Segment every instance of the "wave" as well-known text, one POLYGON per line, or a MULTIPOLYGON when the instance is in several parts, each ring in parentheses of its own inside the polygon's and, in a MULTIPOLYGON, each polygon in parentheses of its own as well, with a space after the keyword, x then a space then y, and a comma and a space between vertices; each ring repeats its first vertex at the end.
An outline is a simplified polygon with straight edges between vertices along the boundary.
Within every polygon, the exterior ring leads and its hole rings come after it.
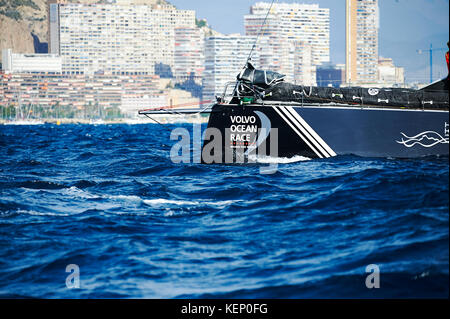
POLYGON ((141 202, 149 206, 156 206, 160 207, 163 206, 167 207, 172 206, 181 206, 179 207, 188 206, 217 206, 215 207, 227 206, 236 203, 244 201, 242 200, 228 200, 224 201, 202 200, 187 200, 167 199, 163 198, 147 199, 134 195, 103 195, 103 197, 114 200, 118 200, 136 202, 141 202))
POLYGON ((257 163, 264 164, 289 164, 299 162, 309 161, 312 159, 311 158, 300 156, 296 156, 289 158, 283 158, 275 157, 263 156, 249 155, 249 160, 257 163))
POLYGON ((381 280, 380 289, 368 289, 365 285, 365 279, 367 275, 362 270, 360 274, 356 274, 329 276, 323 279, 311 280, 299 284, 271 285, 264 285, 260 288, 248 289, 244 288, 226 292, 209 293, 201 294, 186 294, 174 297, 184 299, 189 298, 212 299, 265 299, 269 298, 286 299, 302 299, 307 298, 320 299, 365 298, 363 299, 400 298, 448 298, 449 293, 449 289, 448 285, 449 275, 444 273, 428 273, 424 276, 424 272, 417 274, 405 272, 399 273, 382 273, 381 280))
POLYGON ((83 153, 78 156, 78 160, 88 160, 98 155, 91 152, 85 152, 83 153))
POLYGON ((52 212, 39 212, 35 210, 24 210, 20 209, 15 212, 15 213, 19 214, 23 214, 35 216, 50 216, 63 217, 67 217, 72 215, 67 213, 62 213, 56 212, 58 213, 52 212))
POLYGON ((444 297, 448 296, 448 157, 407 160, 363 158, 350 155, 324 160, 312 160, 302 157, 257 159, 256 165, 220 165, 174 164, 170 159, 170 149, 174 144, 166 127, 118 125, 111 129, 106 126, 69 125, 34 128, 1 127, 0 144, 6 147, 0 158, 0 279, 0 296, 49 298, 98 298, 112 296, 135 298, 188 297, 271 298, 444 297), (81 267, 82 292, 64 288, 64 267, 73 262, 81 267), (364 284, 365 266, 373 263, 381 265, 381 289, 369 291, 364 284), (259 170, 269 164, 280 164, 275 175, 262 175, 259 170), (174 278, 182 278, 183 284, 173 286, 174 278))
POLYGON ((74 184, 74 186, 81 189, 86 188, 92 187, 97 185, 97 183, 93 181, 85 180, 80 180, 74 184))
POLYGON ((106 199, 109 199, 122 201, 141 202, 144 200, 140 197, 135 195, 99 195, 102 197, 106 199))
POLYGON ((97 195, 96 195, 85 190, 79 188, 75 186, 72 186, 72 187, 62 190, 62 194, 71 196, 84 199, 90 199, 101 198, 101 196, 97 195))
MULTIPOLYGON (((116 201, 121 202, 132 202, 136 204, 142 203, 148 206, 159 207, 171 207, 176 206, 180 207, 197 206, 223 207, 245 201, 243 200, 224 200, 220 201, 199 199, 197 200, 188 200, 174 199, 158 198, 148 199, 135 195, 123 195, 121 194, 117 195, 96 193, 81 189, 75 186, 61 189, 49 189, 48 192, 53 193, 58 192, 56 193, 74 198, 87 199, 99 199, 116 201)), ((42 189, 30 189, 24 188, 25 190, 33 192, 40 192, 42 189)))
POLYGON ((227 206, 236 203, 244 201, 242 200, 238 200, 216 201, 196 201, 176 200, 172 200, 160 198, 159 199, 155 199, 143 200, 144 203, 151 206, 165 206, 169 205, 182 206, 200 206, 198 205, 215 206, 219 207, 222 206, 227 206))
POLYGON ((31 180, 22 182, 17 182, 14 184, 18 187, 31 189, 44 190, 56 190, 60 189, 69 188, 69 186, 55 182, 48 181, 34 180, 31 180))

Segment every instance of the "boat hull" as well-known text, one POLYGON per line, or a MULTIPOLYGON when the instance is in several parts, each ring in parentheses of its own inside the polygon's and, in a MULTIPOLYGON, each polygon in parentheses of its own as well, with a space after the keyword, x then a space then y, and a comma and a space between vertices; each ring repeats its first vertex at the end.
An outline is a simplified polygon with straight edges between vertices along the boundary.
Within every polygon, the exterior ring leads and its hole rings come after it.
MULTIPOLYGON (((445 110, 425 110, 369 108, 362 108, 349 106, 297 105, 238 105, 218 104, 213 107, 207 128, 215 128, 220 131, 223 145, 221 160, 228 163, 232 157, 236 161, 236 153, 247 155, 251 152, 261 155, 275 155, 279 157, 301 156, 311 158, 325 158, 341 155, 355 155, 365 157, 383 157, 410 158, 441 155, 448 156, 449 150, 449 112, 445 110), (256 126, 259 133, 253 134, 256 126), (276 152, 271 152, 272 147, 276 148, 276 152), (263 152, 258 151, 264 146, 263 152)), ((211 153, 211 147, 205 148, 212 139, 204 140, 204 156, 211 153)))

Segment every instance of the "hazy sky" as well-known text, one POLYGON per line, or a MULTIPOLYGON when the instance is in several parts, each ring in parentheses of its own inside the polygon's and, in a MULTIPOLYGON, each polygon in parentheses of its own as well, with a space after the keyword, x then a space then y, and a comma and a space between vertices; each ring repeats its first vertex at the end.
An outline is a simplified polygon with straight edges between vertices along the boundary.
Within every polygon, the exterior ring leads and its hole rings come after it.
MULTIPOLYGON (((429 79, 429 59, 428 54, 420 55, 415 50, 429 48, 431 42, 435 48, 447 48, 446 44, 449 38, 449 0, 379 0, 380 14, 379 52, 381 56, 391 57, 397 65, 405 67, 408 82, 415 79, 429 79)), ((243 16, 249 12, 250 6, 259 1, 251 0, 168 0, 178 8, 196 10, 198 18, 206 18, 213 29, 225 34, 234 33, 244 34, 243 16)), ((331 58, 333 63, 345 63, 345 0, 279 0, 279 2, 298 3, 318 3, 321 7, 330 8, 331 32, 330 36, 331 48, 331 58)), ((435 61, 433 69, 436 78, 447 76, 447 68, 444 57, 445 51, 435 51, 433 55, 435 61)))

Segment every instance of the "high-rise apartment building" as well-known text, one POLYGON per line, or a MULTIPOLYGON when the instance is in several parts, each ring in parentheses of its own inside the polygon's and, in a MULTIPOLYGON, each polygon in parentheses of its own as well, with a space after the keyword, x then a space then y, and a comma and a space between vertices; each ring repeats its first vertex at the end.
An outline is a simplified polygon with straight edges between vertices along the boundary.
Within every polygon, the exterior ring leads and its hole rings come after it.
POLYGON ((155 74, 155 64, 173 69, 174 65, 175 37, 175 29, 180 27, 195 28, 195 12, 191 10, 178 10, 174 7, 169 5, 158 5, 152 6, 137 4, 132 1, 121 1, 116 4, 90 4, 68 3, 63 0, 49 0, 49 47, 51 53, 60 54, 63 60, 63 73, 70 74, 89 74, 98 73, 121 74, 155 74))
POLYGON ((305 43, 300 41, 295 43, 294 64, 293 62, 294 70, 294 79, 293 83, 296 84, 308 86, 317 86, 316 77, 316 66, 311 63, 312 59, 312 49, 311 45, 305 43))
MULTIPOLYGON (((266 36, 272 38, 271 44, 275 46, 283 41, 300 42, 310 45, 312 52, 312 65, 319 65, 330 61, 330 13, 328 8, 320 8, 318 4, 276 3, 273 6, 263 29, 262 36, 266 36)), ((270 7, 270 3, 258 2, 250 8, 250 14, 244 16, 246 35, 250 36, 254 36, 258 34, 270 7)))
MULTIPOLYGON (((294 83, 308 85, 315 85, 315 66, 330 62, 330 46, 329 42, 330 28, 329 9, 321 8, 316 4, 278 3, 273 6, 261 33, 261 37, 258 43, 261 59, 260 64, 262 68, 269 69, 286 75, 286 80, 294 83)), ((250 14, 244 16, 246 35, 255 36, 259 34, 265 18, 270 7, 270 3, 260 2, 250 7, 250 14)))
MULTIPOLYGON (((227 83, 235 81, 236 77, 243 68, 245 64, 256 39, 254 36, 243 36, 239 34, 219 37, 210 37, 205 39, 205 70, 203 80, 203 95, 204 99, 212 99, 216 96, 222 94, 227 83)), ((279 72, 286 75, 286 80, 293 83, 305 85, 316 85, 316 67, 311 63, 312 59, 312 50, 309 44, 299 41, 282 41, 279 45, 275 46, 271 45, 271 38, 266 36, 258 38, 258 45, 253 52, 251 59, 252 64, 257 68, 264 68, 279 72)))
MULTIPOLYGON (((243 36, 239 34, 219 37, 210 37, 205 39, 205 70, 203 80, 203 99, 214 99, 215 96, 222 93, 227 82, 235 81, 236 77, 243 68, 247 60, 248 56, 255 41, 255 37, 249 36, 243 36)), ((257 68, 259 65, 259 57, 258 52, 255 52, 252 60, 257 68)))
MULTIPOLYGON (((295 63, 296 51, 295 42, 284 39, 276 39, 271 36, 263 36, 258 39, 258 43, 255 49, 258 55, 253 57, 252 61, 261 67, 261 68, 277 72, 285 75, 288 82, 295 82, 295 63)), ((311 60, 308 61, 311 65, 311 60)))
POLYGON ((346 0, 346 80, 347 84, 368 84, 376 82, 378 75, 377 71, 378 63, 378 43, 379 15, 378 0, 346 0))
POLYGON ((175 28, 175 38, 174 61, 174 76, 178 78, 187 78, 191 76, 200 77, 203 75, 204 67, 204 34, 198 27, 191 28, 185 27, 175 28))

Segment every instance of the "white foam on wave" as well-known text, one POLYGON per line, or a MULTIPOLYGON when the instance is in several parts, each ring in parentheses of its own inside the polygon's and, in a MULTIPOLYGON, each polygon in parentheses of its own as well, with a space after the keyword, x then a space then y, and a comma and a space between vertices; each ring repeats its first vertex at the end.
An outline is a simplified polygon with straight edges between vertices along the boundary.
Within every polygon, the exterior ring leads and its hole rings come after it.
POLYGON ((75 186, 73 186, 69 188, 55 189, 32 189, 24 187, 21 187, 21 189, 27 192, 36 193, 40 192, 51 193, 55 193, 74 197, 86 199, 95 198, 100 198, 100 196, 96 195, 84 190, 80 189, 75 186))
POLYGON ((124 201, 133 202, 142 202, 143 200, 141 197, 133 195, 104 195, 103 198, 114 200, 124 201))
MULTIPOLYGON (((150 206, 199 206, 203 205, 210 206, 226 206, 243 200, 210 201, 196 200, 182 200, 158 198, 154 199, 144 199, 138 196, 134 195, 121 195, 99 194, 95 194, 78 188, 74 186, 65 189, 55 190, 45 190, 51 192, 55 192, 74 197, 86 199, 99 199, 101 198, 114 201, 124 202, 143 203, 150 206)), ((38 190, 31 190, 34 191, 40 191, 38 190)))
POLYGON ((249 155, 249 160, 253 161, 260 164, 287 164, 306 161, 310 161, 312 159, 311 158, 300 156, 298 155, 291 158, 287 158, 285 157, 283 158, 277 157, 261 156, 249 155))
POLYGON ((186 206, 192 206, 199 205, 200 203, 196 201, 191 201, 175 200, 171 200, 159 198, 160 199, 151 199, 143 200, 144 203, 150 206, 158 206, 167 205, 186 206))
POLYGON ((216 206, 227 206, 238 202, 242 202, 245 200, 227 200, 225 201, 209 202, 208 203, 209 205, 216 206))
MULTIPOLYGON (((118 195, 94 193, 73 186, 68 188, 53 190, 44 190, 48 193, 57 193, 71 200, 96 199, 102 199, 106 201, 102 202, 86 202, 83 206, 84 211, 86 207, 107 211, 113 208, 117 209, 129 207, 137 207, 143 204, 155 209, 165 211, 164 216, 172 216, 179 213, 185 209, 189 211, 206 207, 217 209, 223 209, 228 206, 240 202, 244 202, 244 200, 226 200, 220 201, 197 199, 190 200, 158 198, 148 199, 135 195, 118 195)), ((74 214, 55 213, 49 212, 40 212, 32 210, 23 210, 16 212, 30 215, 43 216, 69 216, 74 214)), ((141 214, 145 215, 147 212, 140 211, 131 213, 135 214, 141 214)), ((27 191, 37 192, 41 190, 29 189, 23 189, 27 191)), ((117 215, 122 213, 114 212, 117 215)), ((129 214, 128 212, 122 214, 129 214)))
POLYGON ((192 201, 176 200, 172 200, 159 198, 157 199, 147 199, 142 201, 147 205, 152 206, 164 206, 168 205, 183 206, 199 206, 203 205, 208 206, 227 206, 237 202, 241 202, 243 200, 238 200, 216 201, 192 201))
POLYGON ((95 195, 89 192, 78 188, 74 186, 71 187, 66 189, 63 189, 61 192, 66 195, 73 196, 80 198, 89 199, 95 198, 99 198, 99 196, 97 195, 95 195))
POLYGON ((175 216, 175 212, 171 210, 167 210, 164 214, 165 217, 170 217, 175 216))
POLYGON ((15 212, 19 214, 24 214, 38 216, 50 216, 65 217, 70 216, 70 214, 64 213, 43 212, 39 212, 32 210, 24 210, 20 209, 15 212))

